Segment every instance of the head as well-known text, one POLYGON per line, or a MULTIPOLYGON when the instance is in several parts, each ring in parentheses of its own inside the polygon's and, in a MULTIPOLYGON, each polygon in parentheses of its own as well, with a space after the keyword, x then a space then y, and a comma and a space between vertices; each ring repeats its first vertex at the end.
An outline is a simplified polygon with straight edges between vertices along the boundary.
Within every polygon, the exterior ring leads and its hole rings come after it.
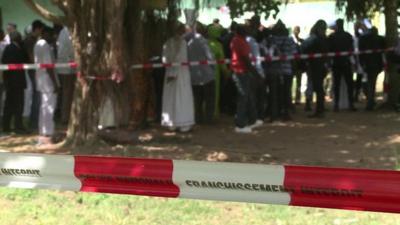
POLYGON ((32 35, 36 37, 42 36, 41 35, 41 34, 45 26, 45 24, 40 20, 37 20, 33 21, 33 22, 31 26, 32 26, 32 35))
POLYGON ((311 30, 311 34, 322 37, 325 37, 326 35, 327 27, 327 23, 323 20, 318 20, 314 25, 311 30))
POLYGON ((45 26, 42 31, 41 37, 47 41, 48 43, 52 43, 54 39, 54 32, 52 28, 47 26, 45 26))
POLYGON ((199 22, 196 22, 196 32, 200 34, 204 37, 207 35, 207 30, 205 25, 199 22))
POLYGON ((257 30, 259 29, 261 25, 261 21, 260 16, 256 15, 254 15, 249 21, 250 25, 252 29, 257 30))
POLYGON ((220 24, 220 20, 218 19, 214 19, 213 22, 215 24, 220 24))
POLYGON ((335 23, 336 32, 337 31, 343 31, 344 29, 344 20, 342 19, 337 19, 335 23))
POLYGON ((373 26, 372 26, 370 30, 371 34, 376 35, 380 34, 379 33, 377 27, 373 26))
POLYGON ((17 31, 17 25, 14 23, 8 23, 7 28, 7 33, 9 34, 15 31, 17 31))
POLYGON ((180 23, 179 22, 176 26, 174 33, 175 36, 181 36, 185 34, 186 32, 186 26, 184 24, 180 23))
POLYGON ((293 33, 295 36, 299 36, 301 31, 300 26, 295 26, 293 29, 293 33))
POLYGON ((273 27, 271 31, 272 33, 272 35, 281 36, 288 36, 289 32, 288 29, 287 29, 285 24, 280 20, 278 20, 278 21, 273 27))
POLYGON ((9 32, 10 40, 12 43, 16 43, 18 44, 22 43, 22 36, 18 31, 14 31, 10 33, 9 32))
POLYGON ((238 24, 236 28, 236 34, 243 37, 247 36, 246 26, 243 24, 238 24))

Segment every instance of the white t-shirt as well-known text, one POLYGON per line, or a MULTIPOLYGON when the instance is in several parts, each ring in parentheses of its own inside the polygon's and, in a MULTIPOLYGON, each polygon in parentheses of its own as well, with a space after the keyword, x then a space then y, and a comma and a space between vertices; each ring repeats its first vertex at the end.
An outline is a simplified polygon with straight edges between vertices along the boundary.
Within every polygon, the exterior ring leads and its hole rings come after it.
MULTIPOLYGON (((50 45, 43 39, 39 39, 41 40, 38 40, 34 47, 34 58, 35 64, 51 64, 55 62, 53 55, 52 49, 50 45)), ((54 92, 55 88, 49 74, 48 75, 47 69, 37 69, 36 72, 36 80, 37 90, 40 92, 48 93, 50 92, 54 92)), ((56 77, 56 81, 58 81, 57 76, 56 77)))
MULTIPOLYGON (((70 34, 67 28, 65 26, 60 33, 57 42, 58 51, 57 52, 57 62, 60 63, 69 63, 74 61, 74 50, 70 34)), ((61 68, 56 71, 60 74, 71 74, 75 73, 75 70, 70 68, 61 68)))

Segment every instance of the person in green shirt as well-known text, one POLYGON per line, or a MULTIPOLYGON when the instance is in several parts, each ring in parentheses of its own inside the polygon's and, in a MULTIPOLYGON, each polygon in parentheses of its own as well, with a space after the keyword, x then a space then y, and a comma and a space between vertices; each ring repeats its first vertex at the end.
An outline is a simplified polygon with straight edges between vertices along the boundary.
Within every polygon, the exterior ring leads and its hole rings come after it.
MULTIPOLYGON (((225 59, 225 55, 224 53, 222 44, 220 43, 218 39, 221 35, 223 31, 223 27, 213 24, 209 26, 208 31, 208 38, 209 44, 211 51, 214 55, 215 60, 221 60, 225 59)), ((215 116, 218 117, 220 113, 220 103, 221 91, 221 89, 220 91, 222 75, 225 79, 229 74, 229 70, 226 64, 216 64, 215 77, 216 94, 215 101, 215 116)))

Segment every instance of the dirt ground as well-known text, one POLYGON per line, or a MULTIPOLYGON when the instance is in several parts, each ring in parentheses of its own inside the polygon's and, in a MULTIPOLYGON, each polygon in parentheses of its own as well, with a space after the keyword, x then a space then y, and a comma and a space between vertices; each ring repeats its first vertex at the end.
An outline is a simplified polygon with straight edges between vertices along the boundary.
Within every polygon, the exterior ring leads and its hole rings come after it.
MULTIPOLYGON (((283 122, 267 123, 252 134, 237 134, 233 132, 233 117, 222 117, 214 126, 196 126, 193 132, 188 134, 172 133, 154 124, 147 130, 132 132, 108 131, 110 135, 118 136, 131 144, 104 144, 77 149, 66 149, 55 146, 43 148, 35 147, 37 136, 5 136, 0 138, 0 151, 60 154, 109 155, 131 157, 160 158, 198 160, 260 163, 265 164, 285 164, 310 165, 336 167, 350 167, 384 169, 393 169, 397 167, 398 153, 400 142, 400 115, 394 112, 387 111, 365 112, 360 110, 356 112, 342 111, 338 113, 328 112, 325 119, 309 119, 300 106, 299 106, 292 122, 281 123, 283 122)), ((362 104, 357 106, 362 109, 362 104)))

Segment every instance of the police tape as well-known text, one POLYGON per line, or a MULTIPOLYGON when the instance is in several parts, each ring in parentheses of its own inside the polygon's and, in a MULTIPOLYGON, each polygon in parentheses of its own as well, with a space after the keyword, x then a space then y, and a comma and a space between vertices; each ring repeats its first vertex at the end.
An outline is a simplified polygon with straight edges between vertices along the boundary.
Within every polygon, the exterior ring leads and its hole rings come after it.
POLYGON ((277 166, 254 164, 210 162, 167 160, 86 156, 73 156, 26 154, 0 153, 0 186, 14 188, 47 189, 148 196, 161 197, 244 202, 341 209, 383 212, 400 213, 400 171, 395 171, 295 166, 277 166))
MULTIPOLYGON (((266 62, 282 61, 301 60, 314 59, 321 58, 342 57, 347 56, 369 54, 382 53, 389 52, 394 50, 394 48, 388 48, 386 49, 374 49, 358 51, 329 52, 325 53, 296 54, 292 55, 269 56, 267 57, 259 57, 258 60, 266 62)), ((180 67, 184 67, 206 65, 215 65, 230 64, 232 60, 228 59, 223 59, 221 60, 207 60, 187 62, 158 63, 152 63, 136 64, 131 66, 131 69, 146 69, 161 68, 180 67)), ((51 64, 0 64, 0 71, 30 70, 45 69, 49 69, 78 68, 78 64, 74 62, 69 63, 51 64)))

